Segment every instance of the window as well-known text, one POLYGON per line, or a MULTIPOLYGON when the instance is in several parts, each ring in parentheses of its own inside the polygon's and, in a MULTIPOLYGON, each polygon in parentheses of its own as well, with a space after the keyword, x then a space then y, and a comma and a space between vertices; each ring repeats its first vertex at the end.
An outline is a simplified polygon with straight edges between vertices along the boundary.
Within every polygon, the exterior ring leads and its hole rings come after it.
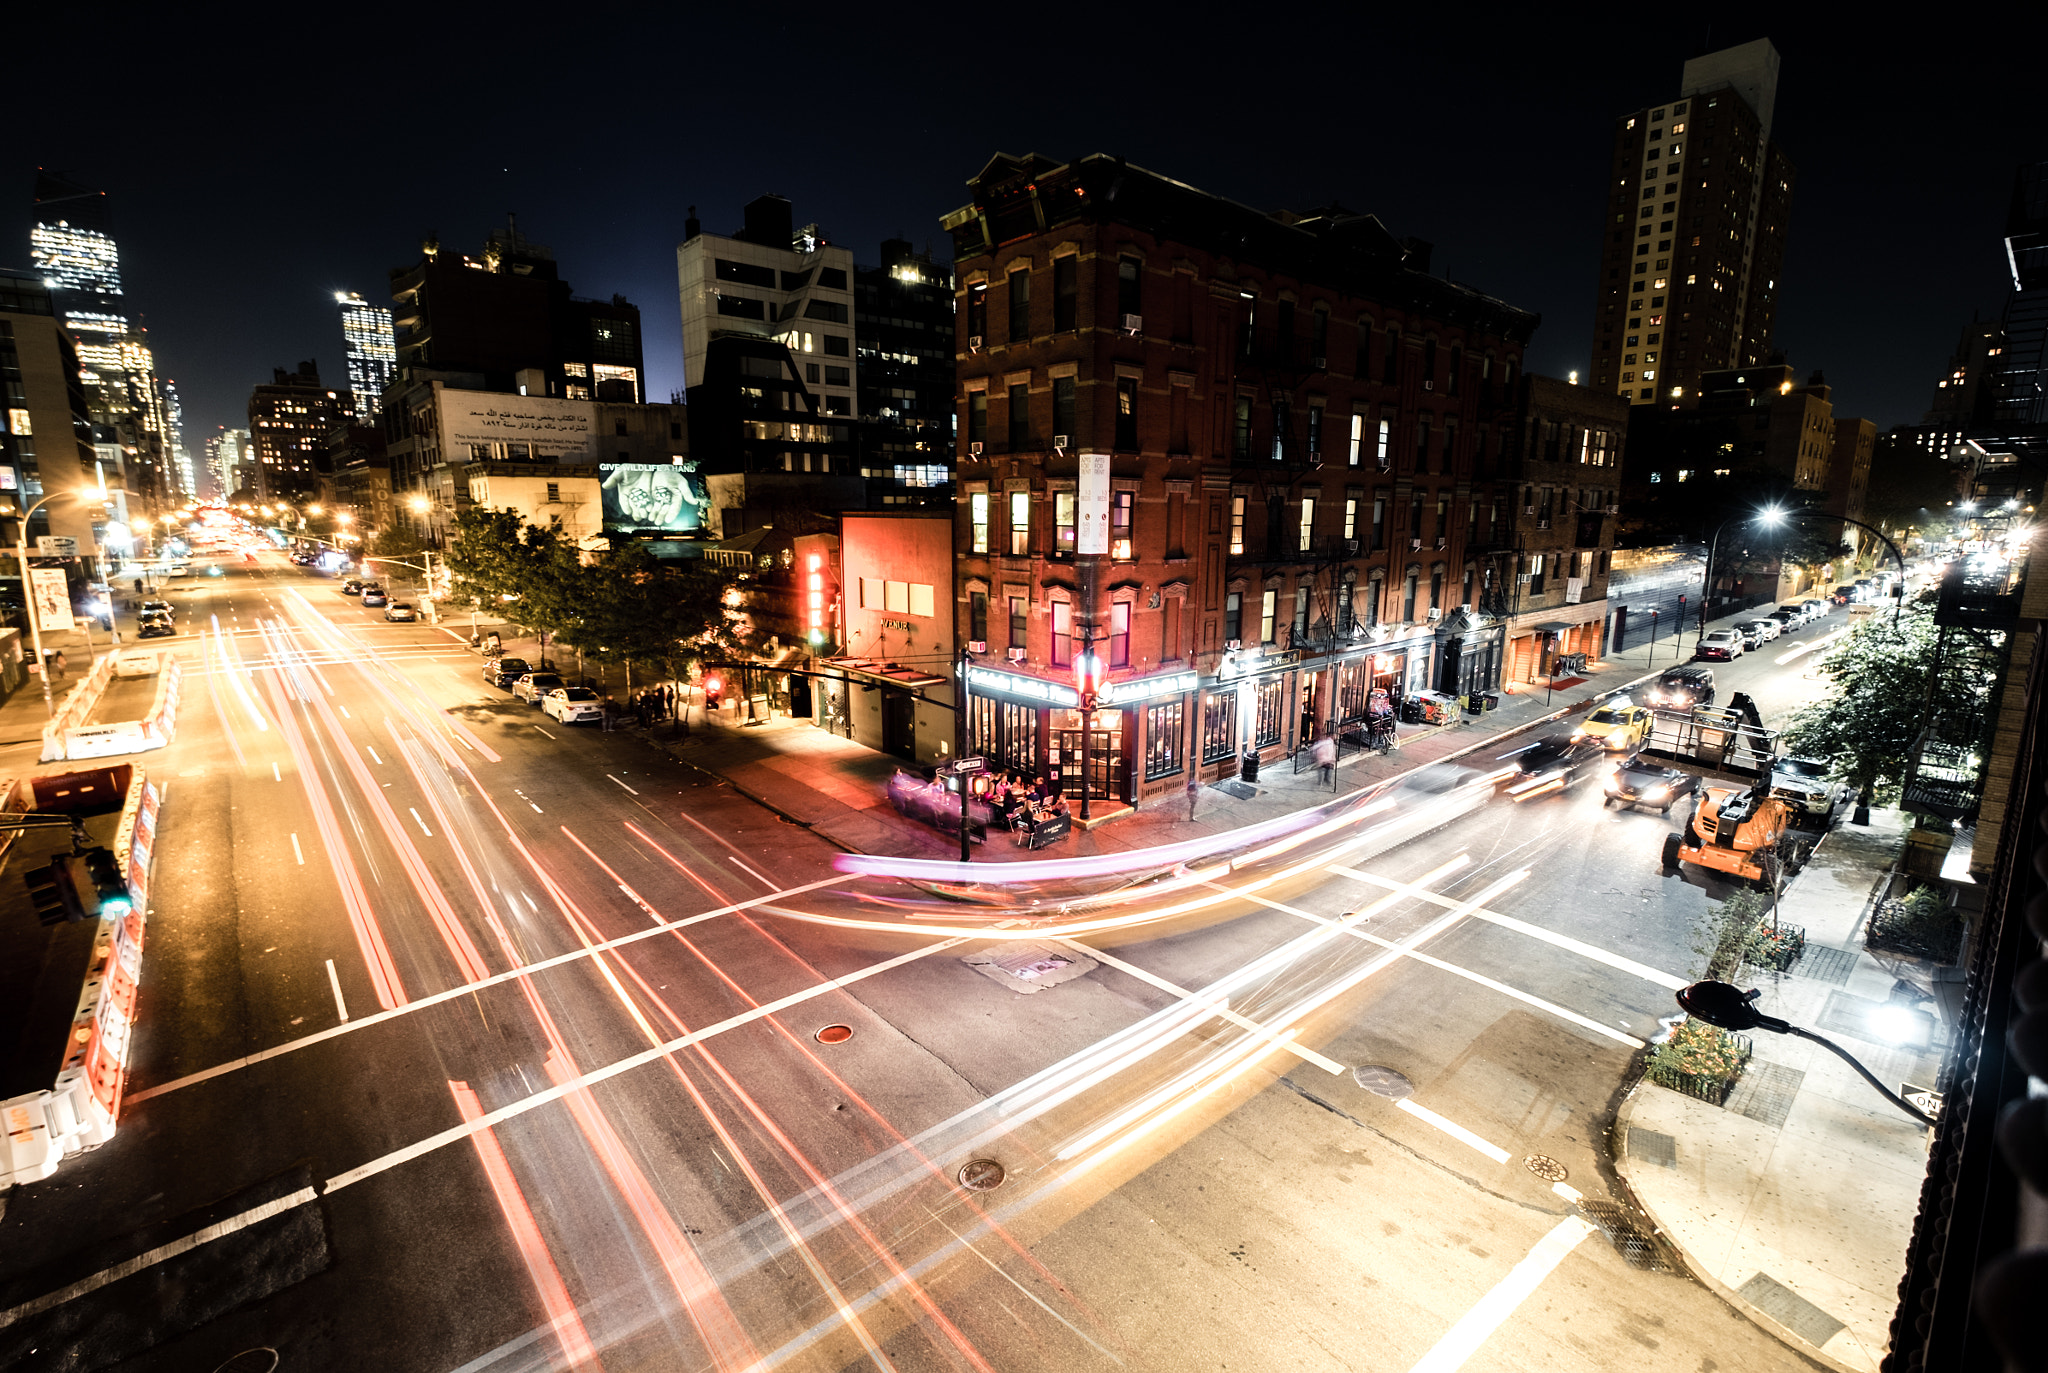
POLYGON ((805 368, 805 381, 811 385, 821 385, 821 365, 816 363, 806 363, 805 368))
POLYGON ((1383 469, 1390 464, 1391 420, 1381 419, 1378 428, 1376 450, 1376 461, 1383 469))
POLYGON ((970 494, 971 552, 981 554, 989 553, 989 495, 985 491, 970 494))
POLYGON ((1386 533, 1387 499, 1384 495, 1374 497, 1372 520, 1372 539, 1371 548, 1376 551, 1386 548, 1386 533))
POLYGON ((1242 638, 1242 594, 1238 592, 1229 592, 1226 596, 1224 622, 1224 636, 1226 644, 1240 643, 1242 638))
POLYGON ((1260 643, 1271 644, 1275 641, 1278 591, 1274 589, 1267 589, 1261 594, 1260 643))
POLYGON ((1356 497, 1346 499, 1345 506, 1343 538, 1348 541, 1354 541, 1357 537, 1357 521, 1359 501, 1356 497))
POLYGON ((1133 520, 1135 493, 1128 491, 1117 491, 1112 494, 1110 506, 1110 552, 1113 559, 1130 560, 1133 556, 1133 520))
POLYGON ((1030 274, 1028 270, 1012 271, 1008 277, 1008 341, 1020 342, 1029 339, 1029 290, 1030 274))
POLYGON ((987 396, 985 391, 976 391, 968 395, 968 438, 971 445, 985 444, 987 435, 987 396))
POLYGON ((1246 396, 1238 396, 1235 402, 1233 429, 1233 451, 1238 460, 1248 462, 1251 448, 1251 399, 1246 396))
POLYGON ((1246 496, 1233 496, 1231 500, 1231 518, 1229 551, 1232 556, 1242 555, 1244 551, 1244 528, 1246 496))
MULTIPOLYGON (((1141 265, 1139 261, 1123 257, 1118 263, 1118 316, 1142 316, 1141 281, 1141 265)), ((1118 324, 1123 323, 1120 317, 1118 324)))
POLYGON ((1010 552, 1012 556, 1027 556, 1030 550, 1030 493, 1026 491, 1009 492, 1010 522, 1010 552))
POLYGON ((1207 695, 1203 702, 1202 758, 1205 763, 1213 763, 1234 757, 1236 753, 1236 705, 1239 694, 1233 689, 1226 689, 1207 695))
POLYGON ((1068 255, 1054 260, 1053 266, 1054 314, 1053 327, 1055 332, 1074 331, 1077 327, 1077 309, 1078 291, 1077 287, 1078 255, 1068 255))
POLYGON ((1029 705, 977 696, 971 702, 969 746, 973 754, 996 760, 999 766, 1012 770, 1029 773, 1036 770, 1037 709, 1029 705))
POLYGON ((1138 447, 1136 407, 1137 381, 1131 378, 1121 378, 1117 381, 1115 437, 1114 446, 1121 451, 1135 451, 1138 447))
POLYGON ((1148 707, 1145 713, 1146 756, 1145 761, 1147 781, 1178 774, 1182 771, 1183 725, 1183 703, 1175 701, 1148 707))
POLYGON ((1254 746, 1262 748, 1280 744, 1284 725, 1286 699, 1285 695, 1286 679, 1284 675, 1277 675, 1261 680, 1255 687, 1255 717, 1254 746))
POLYGON ((559 482, 547 482, 546 487, 546 504, 560 504, 559 482))
POLYGON ((1028 603, 1025 597, 1013 596, 1008 598, 1008 647, 1012 649, 1025 649, 1028 644, 1028 603))
POLYGON ((1444 431, 1444 439, 1441 452, 1441 464, 1439 470, 1449 474, 1453 469, 1454 453, 1456 442, 1456 420, 1446 419, 1444 431))
POLYGON ((1294 618, 1290 645, 1298 647, 1303 643, 1307 635, 1310 603, 1310 584, 1305 578, 1297 581, 1294 599, 1294 618))
POLYGON ((1314 497, 1304 497, 1301 503, 1301 511, 1298 532, 1298 551, 1305 553, 1311 551, 1316 501, 1314 497))
POLYGON ((850 341, 847 337, 833 334, 822 335, 823 350, 826 355, 846 357, 851 355, 850 341))
POLYGON ((1051 645, 1053 666, 1069 666, 1072 661, 1072 604, 1065 601, 1054 601, 1051 606, 1052 614, 1052 636, 1051 645))
POLYGON ((987 336, 987 283, 975 283, 968 288, 967 309, 967 332, 970 347, 979 347, 987 336))
POLYGON ((1431 576, 1429 609, 1441 610, 1443 606, 1443 596, 1444 574, 1440 571, 1433 571, 1431 576))
POLYGON ((1008 387, 1008 446, 1011 452, 1023 451, 1031 447, 1028 395, 1028 384, 1016 384, 1008 387))
POLYGON ((1073 443, 1077 425, 1076 410, 1076 378, 1069 376, 1054 379, 1052 384, 1053 400, 1053 428, 1056 436, 1065 436, 1068 442, 1073 443))
POLYGON ((989 601, 988 593, 980 591, 970 592, 970 617, 969 636, 970 642, 985 643, 988 638, 988 623, 989 601))
POLYGON ((1392 384, 1398 381, 1399 358, 1401 343, 1401 331, 1398 326, 1390 325, 1387 330, 1387 348, 1383 363, 1382 382, 1388 384, 1392 384))
POLYGON ((1365 418, 1362 414, 1352 414, 1350 421, 1350 427, 1348 439, 1348 465, 1355 467, 1361 464, 1365 418))
POLYGON ((717 313, 723 316, 765 321, 766 317, 764 304, 761 300, 720 293, 716 300, 717 313))
POLYGON ((850 369, 845 367, 828 366, 823 369, 824 385, 847 387, 851 385, 850 369))
POLYGON ((848 288, 847 275, 843 269, 833 268, 821 268, 818 274, 818 283, 821 287, 843 291, 848 288))
POLYGON ((1425 339, 1423 353, 1423 376, 1425 389, 1433 388, 1437 375, 1437 341, 1433 336, 1425 339))
POLYGON ((1320 405, 1312 405, 1308 412, 1307 437, 1307 458, 1312 463, 1317 463, 1321 461, 1324 407, 1320 405))
POLYGON ((849 308, 843 304, 813 299, 807 302, 804 317, 808 319, 821 320, 842 325, 850 323, 849 308))
POLYGON ((1076 523, 1077 495, 1073 492, 1064 491, 1054 493, 1055 523, 1055 553, 1072 555, 1076 548, 1076 523))
POLYGON ((1450 395, 1458 395, 1460 388, 1460 376, 1463 366, 1463 352, 1461 346, 1453 345, 1449 354, 1449 371, 1447 381, 1447 388, 1450 395))
POLYGON ((1286 444, 1291 435, 1291 411, 1287 402, 1277 399, 1274 404, 1274 423, 1271 450, 1271 459, 1276 462, 1284 461, 1286 444))
POLYGON ((1108 666, 1112 668, 1127 667, 1129 663, 1131 601, 1118 601, 1110 606, 1110 632, 1108 642, 1108 666))
POLYGON ((1407 571, 1404 581, 1403 598, 1403 621, 1411 623, 1415 621, 1419 578, 1419 571, 1412 568, 1407 571))
POLYGON ((1320 370, 1327 367, 1329 311, 1326 305, 1318 304, 1313 309, 1311 319, 1311 337, 1310 344, 1311 364, 1320 370))
POLYGON ((1430 418, 1426 415, 1418 418, 1418 424, 1415 451, 1416 466, 1418 471, 1424 472, 1428 471, 1428 451, 1431 431, 1430 418))

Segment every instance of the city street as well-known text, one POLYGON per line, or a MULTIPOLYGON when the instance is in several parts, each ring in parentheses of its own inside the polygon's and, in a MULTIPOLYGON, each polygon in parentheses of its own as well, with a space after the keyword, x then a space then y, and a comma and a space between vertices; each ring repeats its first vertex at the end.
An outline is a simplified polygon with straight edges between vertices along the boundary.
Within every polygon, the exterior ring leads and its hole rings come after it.
MULTIPOLYGON (((560 725, 483 681, 465 629, 386 622, 273 554, 178 596, 188 684, 176 743, 137 761, 166 782, 137 1046, 120 1135, 42 1184, 16 1190, 0 1223, 0 1309, 37 1308, 0 1329, 0 1364, 214 1370, 245 1349, 276 1348, 281 1368, 471 1371, 552 1368, 1407 1369, 1788 1368, 1805 1361, 1665 1262, 1617 1185, 1605 1130, 1637 1057, 1696 970, 1693 923, 1731 888, 1657 861, 1674 817, 1605 810, 1594 779, 1554 796, 1443 809, 1396 790, 1391 809, 1352 807, 1299 842, 1070 903, 1078 887, 985 892, 989 907, 834 869, 834 849, 629 734, 560 725), (962 961, 1020 950, 1069 961, 1034 979, 962 961), (1366 1089, 1360 1067, 1390 1068, 1413 1086, 1404 1101, 1366 1089), (974 1161, 1001 1165, 987 1191, 958 1185, 974 1161), (115 1267, 160 1245, 174 1249, 131 1274, 115 1267), (219 1221, 228 1232, 197 1247, 173 1243, 219 1221)), ((1848 623, 1842 611, 1716 672, 1773 721, 1820 690, 1813 643, 1848 623)))

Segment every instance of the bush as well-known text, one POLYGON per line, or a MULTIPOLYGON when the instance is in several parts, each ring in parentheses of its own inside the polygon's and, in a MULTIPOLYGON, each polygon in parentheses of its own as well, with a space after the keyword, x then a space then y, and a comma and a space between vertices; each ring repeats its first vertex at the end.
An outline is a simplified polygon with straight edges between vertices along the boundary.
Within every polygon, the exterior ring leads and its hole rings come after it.
POLYGON ((1750 1058, 1751 1046, 1747 1040, 1690 1017, 1677 1025, 1667 1042, 1657 1047, 1644 1073, 1651 1082, 1715 1104, 1723 1102, 1750 1058))
POLYGON ((1945 963, 1953 962, 1960 951, 1963 924, 1940 888, 1921 884, 1903 898, 1881 902, 1871 918, 1866 938, 1867 946, 1945 963))
POLYGON ((1780 924, 1775 928, 1760 926, 1751 933, 1743 951, 1743 961, 1754 967, 1782 971, 1788 969, 1803 953, 1805 942, 1803 927, 1780 924))

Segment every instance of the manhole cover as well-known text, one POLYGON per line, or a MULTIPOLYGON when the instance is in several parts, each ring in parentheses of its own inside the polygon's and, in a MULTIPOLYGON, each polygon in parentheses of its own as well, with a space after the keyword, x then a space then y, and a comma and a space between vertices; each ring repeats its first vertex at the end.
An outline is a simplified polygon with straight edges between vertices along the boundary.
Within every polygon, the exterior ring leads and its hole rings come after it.
POLYGON ((1540 1155, 1533 1155, 1526 1158, 1524 1166, 1532 1174, 1545 1181, 1555 1183, 1565 1181, 1569 1176, 1569 1169, 1559 1161, 1549 1157, 1540 1155))
POLYGON ((1392 1100, 1401 1100, 1412 1096, 1413 1088, 1411 1081, 1398 1071, 1388 1067, 1376 1065, 1363 1065, 1354 1068, 1352 1075, 1357 1085, 1370 1092, 1392 1100))
POLYGON ((827 1025, 817 1031, 815 1037, 818 1042, 826 1044, 841 1044, 851 1039, 853 1032, 850 1027, 842 1024, 827 1025))
POLYGON ((957 1176, 961 1185, 971 1191, 988 1191, 1000 1186, 1005 1178, 1005 1169, 994 1160, 975 1159, 962 1166, 957 1176))

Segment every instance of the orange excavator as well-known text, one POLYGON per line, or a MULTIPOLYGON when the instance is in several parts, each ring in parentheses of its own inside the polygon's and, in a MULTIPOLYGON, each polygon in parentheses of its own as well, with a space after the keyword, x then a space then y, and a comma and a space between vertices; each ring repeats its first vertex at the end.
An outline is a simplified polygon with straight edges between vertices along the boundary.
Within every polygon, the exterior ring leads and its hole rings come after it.
POLYGON ((1758 782, 1746 789, 1703 787, 1696 811, 1683 833, 1670 832, 1664 840, 1662 858, 1667 871, 1687 862, 1766 888, 1778 877, 1801 865, 1811 848, 1795 831, 1793 814, 1785 802, 1770 795, 1771 781, 1768 768, 1758 782), (1767 857, 1775 859, 1768 870, 1762 860, 1767 857))

